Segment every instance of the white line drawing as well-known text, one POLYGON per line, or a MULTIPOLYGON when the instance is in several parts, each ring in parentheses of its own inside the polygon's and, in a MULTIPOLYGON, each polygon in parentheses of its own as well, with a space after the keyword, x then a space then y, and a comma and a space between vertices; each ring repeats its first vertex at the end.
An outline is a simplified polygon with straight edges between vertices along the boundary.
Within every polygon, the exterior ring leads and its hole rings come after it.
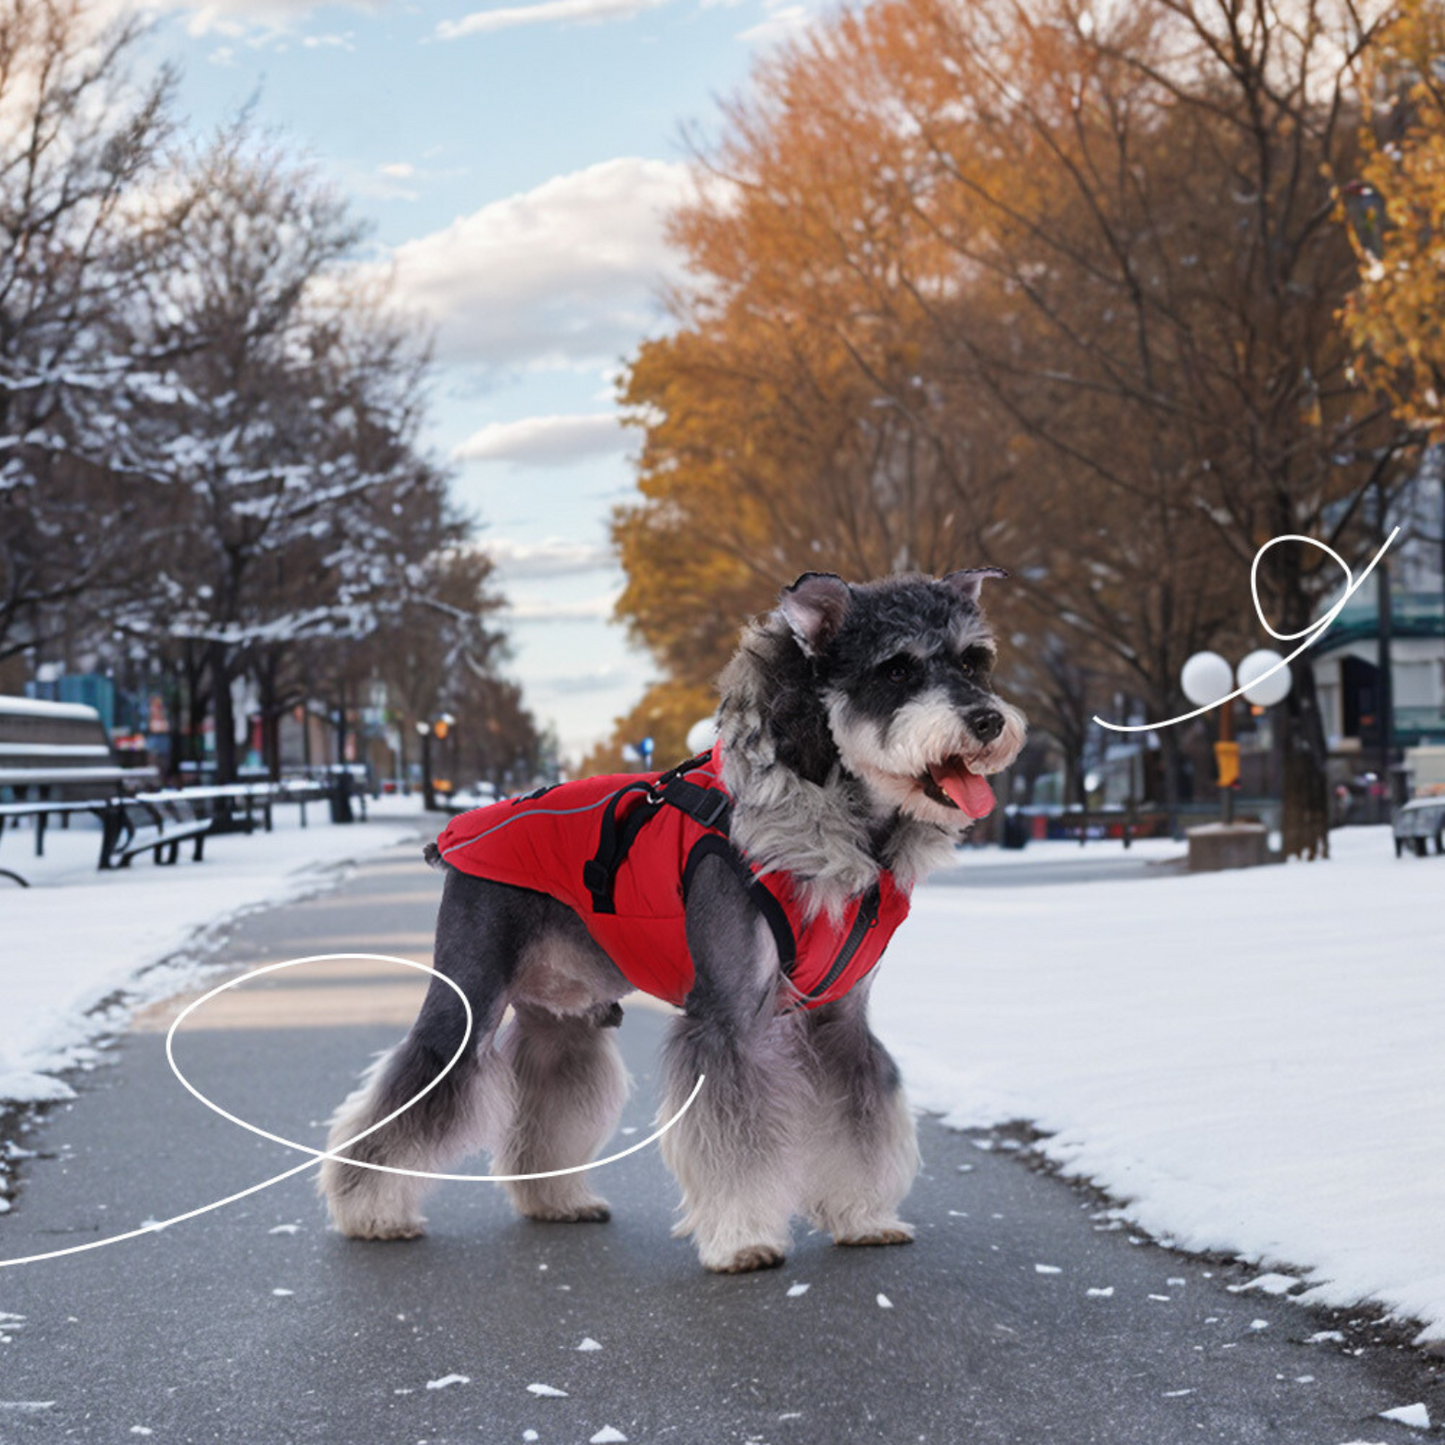
POLYGON ((473 1012, 462 988, 429 964, 384 954, 346 952, 304 956, 258 967, 220 984, 186 1006, 168 1028, 165 1045, 167 1060, 178 1081, 197 1100, 229 1122, 270 1141, 311 1156, 298 1165, 223 1198, 162 1221, 153 1221, 132 1230, 79 1245, 18 1258, 0 1260, 0 1269, 41 1262, 98 1249, 163 1230, 235 1203, 302 1173, 328 1159, 381 1172, 428 1179, 461 1182, 507 1182, 554 1177, 604 1167, 645 1148, 660 1138, 682 1118, 698 1096, 706 1076, 702 1074, 675 1115, 646 1138, 610 1156, 583 1164, 533 1174, 503 1175, 428 1173, 346 1159, 342 1152, 406 1112, 437 1087, 463 1056, 472 1038, 473 1012), (466 1026, 460 1046, 445 1066, 422 1090, 396 1110, 330 1152, 288 1140, 237 1117, 213 1102, 188 1080, 176 1062, 172 1046, 177 1029, 190 1014, 221 993, 264 975, 310 963, 357 959, 401 965, 439 978, 458 994, 466 1014, 466 1026))
MULTIPOLYGON (((1303 637, 1305 641, 1294 651, 1247 684, 1252 687, 1289 664, 1320 637, 1372 572, 1401 529, 1397 526, 1391 532, 1357 579, 1344 559, 1325 543, 1305 535, 1287 534, 1274 538, 1260 547, 1253 560, 1250 577, 1251 591, 1257 616, 1264 629, 1277 640, 1290 641, 1303 637), (1264 615, 1258 592, 1257 573, 1261 559, 1270 548, 1289 541, 1301 542, 1321 549, 1340 565, 1347 578, 1346 589, 1337 602, 1319 619, 1300 631, 1292 634, 1284 634, 1273 629, 1264 615)), ((1191 720, 1243 695, 1246 689, 1242 687, 1194 710, 1170 719, 1135 725, 1123 725, 1107 721, 1094 714, 1091 720, 1103 728, 1120 733, 1150 732, 1191 720)))

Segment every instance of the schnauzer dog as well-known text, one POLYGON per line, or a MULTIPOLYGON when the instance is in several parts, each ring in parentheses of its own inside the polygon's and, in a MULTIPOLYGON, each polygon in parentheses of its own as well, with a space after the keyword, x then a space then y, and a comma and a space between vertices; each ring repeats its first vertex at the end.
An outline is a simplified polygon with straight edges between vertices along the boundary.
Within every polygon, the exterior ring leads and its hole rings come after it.
MULTIPOLYGON (((330 1148, 359 1163, 438 1172, 459 1155, 487 1148, 500 1174, 540 1174, 590 1162, 615 1129, 628 1083, 612 1034, 621 998, 636 986, 683 1006, 667 1041, 662 1119, 674 1117, 702 1074, 707 1078, 693 1105, 662 1138, 662 1151, 683 1192, 679 1234, 691 1234, 707 1269, 734 1273, 781 1264, 799 1212, 842 1245, 906 1243, 914 1231, 897 1216, 919 1166, 915 1129, 894 1062, 867 1026, 870 975, 916 884, 994 804, 985 776, 1009 766, 1024 743, 1025 718, 990 687, 995 646, 978 602, 981 583, 999 569, 967 569, 939 579, 912 575, 852 586, 833 574, 808 573, 783 592, 778 608, 749 626, 721 680, 715 749, 666 774, 582 780, 459 816, 426 852, 446 872, 433 964, 466 993, 475 1035, 459 1064, 413 1107, 348 1148, 343 1147, 422 1091, 461 1046, 466 1016, 454 990, 434 979, 410 1034, 375 1065, 334 1117, 330 1148)), ((328 1159, 318 1181, 337 1228, 354 1238, 395 1239, 421 1234, 423 1180, 328 1159)), ((520 1214, 549 1221, 600 1221, 610 1213, 579 1172, 506 1184, 520 1214)))

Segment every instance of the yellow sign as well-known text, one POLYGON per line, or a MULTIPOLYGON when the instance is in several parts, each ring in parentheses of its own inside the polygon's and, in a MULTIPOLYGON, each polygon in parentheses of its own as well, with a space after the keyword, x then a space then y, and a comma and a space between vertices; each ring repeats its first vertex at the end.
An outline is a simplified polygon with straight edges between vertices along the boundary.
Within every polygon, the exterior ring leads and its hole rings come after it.
POLYGON ((1214 744, 1218 774, 1218 786, 1223 787, 1233 787, 1238 783, 1239 775, 1240 745, 1236 742, 1219 741, 1214 744))

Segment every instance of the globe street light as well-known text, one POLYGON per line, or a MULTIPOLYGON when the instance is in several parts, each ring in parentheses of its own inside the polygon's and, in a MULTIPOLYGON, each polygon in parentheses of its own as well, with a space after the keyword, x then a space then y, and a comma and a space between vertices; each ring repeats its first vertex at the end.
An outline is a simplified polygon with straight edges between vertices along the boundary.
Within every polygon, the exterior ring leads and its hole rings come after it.
POLYGON ((1209 650, 1191 655, 1181 670, 1181 686, 1187 698, 1201 708, 1220 704, 1219 735, 1215 748, 1223 821, 1226 826, 1234 823, 1234 791, 1239 777, 1239 746, 1233 735, 1233 699, 1241 693, 1253 706, 1268 707, 1280 702, 1289 694, 1292 678, 1284 658, 1272 649, 1259 649, 1244 657, 1235 673, 1225 658, 1209 650))

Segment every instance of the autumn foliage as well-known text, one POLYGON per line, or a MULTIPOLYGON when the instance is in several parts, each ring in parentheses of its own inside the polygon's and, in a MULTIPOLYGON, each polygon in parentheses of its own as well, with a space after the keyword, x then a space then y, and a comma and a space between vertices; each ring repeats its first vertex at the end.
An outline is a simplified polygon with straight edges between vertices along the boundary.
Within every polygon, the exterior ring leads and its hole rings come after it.
POLYGON ((1397 13, 1367 57, 1364 88, 1374 110, 1362 134, 1365 156, 1357 178, 1344 183, 1344 203, 1359 254, 1363 280, 1344 308, 1346 325, 1361 354, 1361 370, 1389 396, 1399 417, 1438 440, 1445 434, 1445 8, 1436 0, 1401 0, 1397 13))
MULTIPOLYGON (((629 579, 619 610, 665 672, 662 688, 705 689, 729 651, 739 623, 803 570, 824 568, 852 577, 993 563, 1014 574, 989 600, 1018 664, 1006 684, 1070 753, 1088 711, 1124 704, 1155 718, 1183 712, 1179 668, 1200 647, 1259 645, 1248 603, 1249 561, 1270 536, 1305 532, 1356 556, 1367 542, 1359 497, 1405 476, 1409 433, 1351 370, 1354 348, 1338 317, 1358 273, 1331 181, 1356 164, 1356 72, 1380 20, 1340 0, 1143 0, 1123 7, 1066 0, 886 0, 841 12, 759 67, 748 93, 726 109, 719 139, 699 149, 697 199, 673 219, 693 276, 674 298, 675 332, 640 349, 622 394, 643 434, 638 503, 619 512, 614 532, 629 579)), ((1323 735, 1308 667, 1297 672, 1285 724, 1291 849, 1315 852, 1324 834, 1323 735)), ((1277 548, 1260 578, 1275 627, 1301 629, 1335 577, 1304 549, 1277 548)), ((1165 797, 1175 789, 1177 736, 1163 731, 1165 797)))

